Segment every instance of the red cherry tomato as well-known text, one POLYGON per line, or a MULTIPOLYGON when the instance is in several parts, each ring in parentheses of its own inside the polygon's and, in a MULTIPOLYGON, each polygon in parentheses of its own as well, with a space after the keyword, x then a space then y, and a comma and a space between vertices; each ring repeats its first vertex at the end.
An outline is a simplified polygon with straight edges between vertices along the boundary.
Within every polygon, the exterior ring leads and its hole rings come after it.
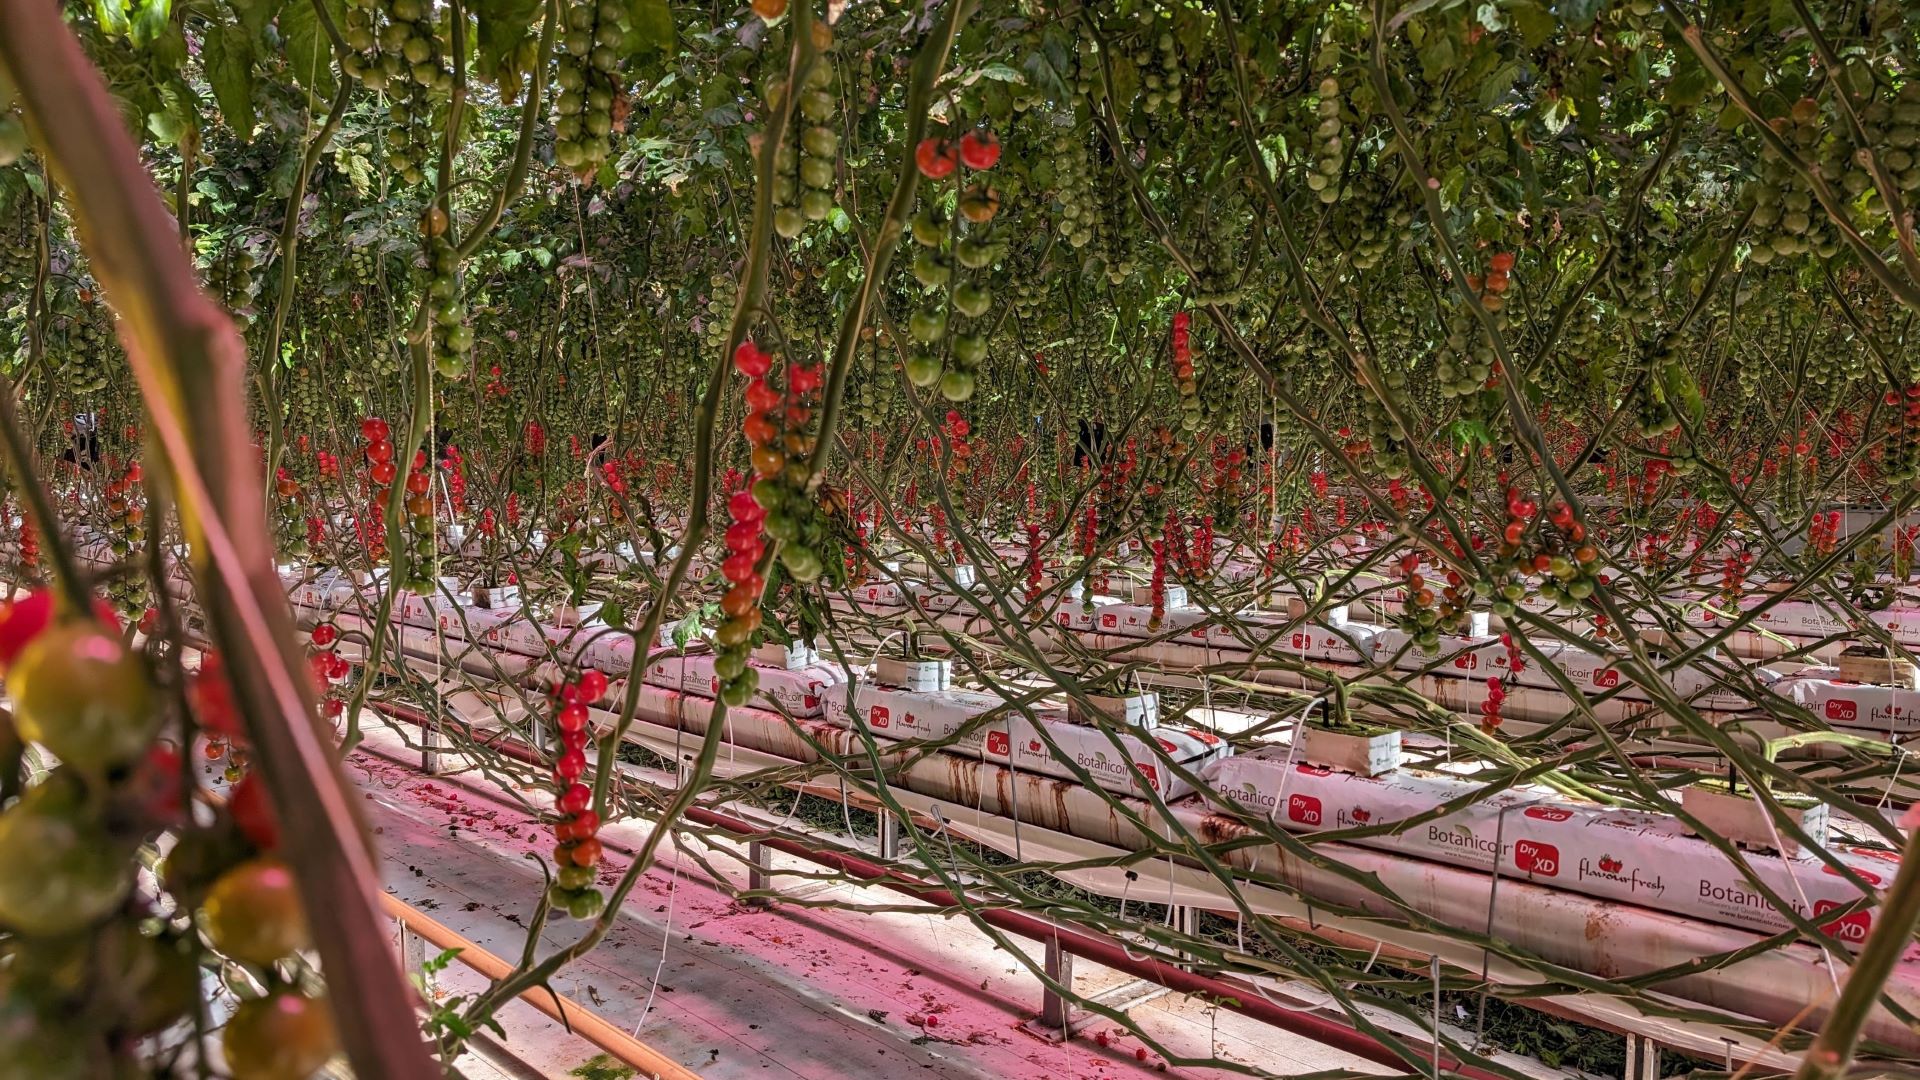
POLYGON ((0 608, 0 668, 10 666, 29 643, 52 623, 55 605, 51 589, 40 588, 0 608))
POLYGON ((576 815, 588 809, 592 800, 591 789, 585 785, 576 783, 565 788, 556 802, 556 807, 560 812, 571 815, 576 815))
POLYGON ((946 139, 930 137, 922 140, 918 145, 915 152, 916 165, 924 177, 937 180, 950 175, 956 167, 957 160, 953 144, 946 139))
POLYGON ((229 790, 228 809, 241 833, 258 848, 271 851, 279 846, 280 830, 276 816, 258 774, 250 772, 229 790))
POLYGON ((1001 154, 1000 142, 995 134, 987 130, 982 129, 968 132, 962 137, 960 144, 960 158, 969 169, 979 171, 991 169, 997 164, 1001 154))
POLYGON ((582 701, 599 701, 607 692, 609 683, 605 674, 597 670, 589 669, 582 672, 577 681, 582 701))

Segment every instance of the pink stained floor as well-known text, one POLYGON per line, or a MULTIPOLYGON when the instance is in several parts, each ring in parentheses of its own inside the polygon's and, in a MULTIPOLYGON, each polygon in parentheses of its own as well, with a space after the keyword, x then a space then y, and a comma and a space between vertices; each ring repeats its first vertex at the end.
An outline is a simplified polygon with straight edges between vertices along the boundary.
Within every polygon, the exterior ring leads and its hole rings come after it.
MULTIPOLYGON (((966 921, 909 911, 872 913, 781 904, 771 910, 738 904, 710 883, 686 854, 670 852, 629 895, 621 922, 599 949, 555 979, 556 990, 588 1006, 707 1077, 890 1078, 907 1076, 1109 1078, 1164 1076, 1208 1078, 1243 1074, 1212 1068, 1172 1066, 1136 1037, 1104 1023, 1061 1046, 1020 1028, 1037 1010, 1041 985, 1025 968, 966 921), (640 1021, 651 990, 652 1011, 640 1021)), ((378 753, 399 753, 392 737, 377 732, 349 770, 364 786, 390 890, 498 955, 517 957, 539 885, 539 871, 523 855, 550 847, 538 827, 505 801, 445 778, 429 778, 378 753)), ((1136 1023, 1176 1055, 1225 1058, 1281 1074, 1345 1068, 1382 1073, 1381 1067, 1180 996, 1165 996, 1131 1010, 1136 1023)), ((507 1017, 513 1051, 556 1077, 581 1064, 592 1051, 522 1009, 507 1017)), ((912 906, 896 893, 785 878, 779 884, 803 900, 912 906)), ((1085 993, 1122 980, 1117 974, 1083 965, 1076 988, 1085 993)), ((629 847, 644 835, 645 824, 620 824, 602 834, 611 846, 629 847)), ((583 925, 562 919, 547 927, 547 948, 570 942, 583 925)), ((709 864, 737 878, 739 863, 708 850, 709 864)), ((628 864, 614 853, 603 875, 609 884, 628 864)), ((446 979, 448 990, 471 989, 469 976, 446 979)), ((775 867, 808 870, 811 865, 785 860, 775 867)))

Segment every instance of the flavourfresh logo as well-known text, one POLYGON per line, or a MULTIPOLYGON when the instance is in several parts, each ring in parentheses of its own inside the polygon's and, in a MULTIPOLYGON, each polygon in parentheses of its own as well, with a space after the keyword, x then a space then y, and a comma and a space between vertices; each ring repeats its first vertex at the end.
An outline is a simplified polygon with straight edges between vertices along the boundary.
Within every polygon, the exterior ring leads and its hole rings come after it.
POLYGON ((1628 869, 1621 860, 1607 853, 1594 861, 1582 859, 1577 868, 1577 880, 1598 879, 1626 886, 1631 893, 1646 892, 1656 897, 1663 895, 1665 888, 1663 877, 1646 878, 1639 875, 1638 868, 1628 869))

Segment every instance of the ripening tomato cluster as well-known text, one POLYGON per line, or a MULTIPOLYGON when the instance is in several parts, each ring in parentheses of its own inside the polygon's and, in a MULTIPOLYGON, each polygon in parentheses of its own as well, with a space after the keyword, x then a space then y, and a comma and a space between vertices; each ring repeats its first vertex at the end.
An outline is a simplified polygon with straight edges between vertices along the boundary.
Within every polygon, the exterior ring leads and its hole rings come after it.
POLYGON ((1504 295, 1510 286, 1510 276, 1516 258, 1512 252, 1499 252, 1489 256, 1488 269, 1484 279, 1477 275, 1467 275, 1468 287, 1476 292, 1482 306, 1489 312, 1500 311, 1504 305, 1504 295))
POLYGON ((209 760, 226 760, 225 779, 230 783, 237 782, 244 773, 247 757, 246 744, 238 711, 233 701, 220 656, 217 652, 203 652, 199 669, 190 676, 187 686, 188 701, 199 723, 204 742, 202 751, 209 760))
POLYGON ((947 212, 944 192, 932 191, 911 220, 909 232, 916 246, 913 275, 931 294, 910 317, 907 328, 914 344, 904 366, 910 384, 927 390, 937 386, 946 401, 963 402, 971 398, 988 351, 993 295, 987 280, 1008 246, 992 226, 1001 206, 1001 194, 978 174, 997 166, 1001 151, 997 137, 985 129, 966 132, 957 143, 945 137, 924 138, 914 149, 918 172, 934 182, 953 176, 957 190, 954 200, 965 228, 947 212), (955 172, 961 164, 971 172, 971 183, 955 172))
POLYGON ((1588 599, 1604 580, 1599 574, 1599 548, 1589 541, 1585 525, 1579 521, 1570 506, 1560 502, 1549 510, 1549 519, 1557 535, 1543 538, 1542 549, 1534 554, 1531 567, 1540 577, 1538 588, 1541 595, 1562 605, 1573 606, 1588 599))
POLYGON ((980 129, 967 132, 957 142, 944 137, 927 137, 916 146, 915 155, 916 165, 924 177, 935 180, 942 179, 952 174, 958 164, 964 164, 969 170, 984 171, 992 169, 1001 157, 1001 145, 996 135, 991 131, 980 129))
POLYGON ((276 531, 285 554, 297 558, 307 556, 311 550, 309 542, 311 530, 300 500, 302 485, 287 466, 280 466, 275 471, 275 494, 277 498, 272 509, 276 519, 276 531))
MULTIPOLYGON (((0 815, 0 924, 8 938, 7 978, 0 985, 0 1006, 22 1022, 0 1026, 0 1058, 11 1075, 46 1077, 131 1075, 133 1047, 189 1015, 201 988, 192 934, 231 963, 247 965, 268 994, 241 1003, 221 1033, 231 1075, 239 1080, 309 1076, 333 1056, 337 1045, 324 1003, 283 980, 277 964, 310 943, 293 875, 273 854, 280 832, 258 778, 239 775, 228 804, 207 824, 188 818, 185 764, 176 745, 158 739, 167 711, 143 656, 129 646, 111 610, 97 600, 85 614, 68 609, 43 588, 0 607, 0 664, 13 705, 12 735, 54 756, 60 762, 0 815), (159 878, 173 901, 136 892, 139 850, 164 828, 179 833, 159 878)), ((238 714, 215 657, 189 686, 188 699, 208 733, 241 738, 238 714)))
MULTIPOLYGON (((814 492, 811 464, 817 437, 812 432, 824 378, 821 366, 788 363, 784 389, 773 380, 773 355, 749 339, 737 347, 732 358, 737 371, 748 379, 743 433, 751 447, 751 464, 756 477, 750 489, 761 532, 778 543, 780 564, 796 583, 810 585, 832 566, 837 578, 842 572, 839 558, 830 562, 820 554, 832 534, 814 492)), ((723 604, 734 630, 721 626, 722 645, 745 644, 758 627, 759 588, 752 590, 752 606, 736 581, 723 604)))
POLYGON ((443 453, 442 466, 445 472, 446 495, 449 511, 456 516, 463 515, 467 512, 466 491, 465 458, 457 446, 449 442, 443 453))
POLYGON ((1731 610, 1736 608, 1745 591, 1747 576, 1753 562, 1753 554, 1745 552, 1733 552, 1726 557, 1723 563, 1720 592, 1722 603, 1731 610))
POLYGON ((17 536, 17 546, 22 569, 32 570, 39 566, 39 544, 37 532, 32 523, 30 516, 23 513, 17 536))
POLYGON ((944 434, 951 459, 950 476, 956 479, 965 475, 970 471, 974 448, 967 440, 972 430, 970 422, 956 410, 949 410, 944 417, 944 434))
POLYGON ((1523 497, 1516 488, 1508 487, 1506 494, 1507 517, 1491 567, 1493 579, 1475 586, 1482 594, 1490 597, 1492 613, 1503 618, 1511 616, 1519 604, 1532 590, 1559 604, 1575 606, 1589 598, 1605 580, 1599 573, 1599 550, 1589 541, 1586 528, 1566 504, 1555 504, 1547 514, 1552 529, 1542 528, 1529 550, 1528 536, 1540 511, 1537 501, 1523 497), (1530 588, 1526 575, 1535 575, 1539 580, 1530 588))
POLYGON ((1837 548, 1843 516, 1841 511, 1834 510, 1823 513, 1814 512, 1809 522, 1807 533, 1807 545, 1815 554, 1823 556, 1830 554, 1837 548))
POLYGON ((1437 594, 1421 570, 1422 556, 1414 551, 1401 556, 1397 566, 1404 580, 1402 612, 1396 621, 1402 630, 1412 636, 1416 645, 1425 651, 1438 647, 1440 633, 1460 629, 1467 618, 1463 579, 1450 568, 1445 573, 1444 596, 1437 594))
POLYGON ((109 527, 114 534, 111 540, 111 548, 115 555, 124 558, 144 540, 144 506, 132 499, 132 495, 138 490, 143 474, 140 464, 136 462, 129 465, 123 474, 107 484, 102 493, 102 500, 109 519, 109 527))
POLYGON ((1493 676, 1486 679, 1487 692, 1485 700, 1479 706, 1483 718, 1480 725, 1483 731, 1492 734, 1498 730, 1502 722, 1501 708, 1506 697, 1503 679, 1499 676, 1493 676))
POLYGON ((551 698, 555 707, 554 722, 559 733, 561 753, 554 763, 555 817, 551 823, 557 844, 553 852, 557 875, 548 895, 553 906, 580 920, 593 918, 601 912, 605 898, 594 885, 596 867, 604 853, 597 835, 602 821, 592 807, 592 790, 583 780, 586 770, 585 748, 590 740, 590 705, 604 698, 610 686, 604 673, 588 668, 556 687, 551 698))
POLYGON ((387 493, 397 476, 397 467, 392 460, 395 452, 387 422, 377 417, 366 417, 361 424, 361 434, 366 443, 363 453, 369 464, 369 476, 372 486, 366 510, 361 518, 363 538, 369 558, 378 561, 385 559, 384 513, 387 493))
POLYGON ((727 553, 720 570, 729 587, 721 601, 722 613, 727 617, 715 633, 716 658, 714 671, 721 681, 719 695, 730 706, 744 705, 758 688, 758 674, 748 663, 752 637, 759 628, 762 616, 760 604, 766 582, 760 570, 766 553, 765 523, 768 515, 752 489, 743 488, 732 493, 727 504, 730 523, 723 537, 727 553))
POLYGON ((1203 407, 1198 394, 1197 371, 1193 359, 1190 337, 1192 316, 1184 310, 1175 313, 1172 318, 1170 342, 1173 375, 1180 399, 1182 429, 1189 432, 1197 431, 1202 425, 1203 407))
POLYGON ((406 494, 403 505, 411 530, 412 556, 408 563, 410 572, 406 587, 416 592, 431 593, 434 587, 432 571, 435 562, 437 526, 432 489, 433 474, 427 453, 423 450, 417 450, 405 481, 406 494))
POLYGON ((345 679, 351 672, 353 665, 337 652, 339 637, 338 628, 329 622, 315 625, 310 634, 310 641, 315 650, 309 660, 320 695, 319 705, 322 716, 329 720, 338 719, 344 711, 345 703, 330 687, 345 679))

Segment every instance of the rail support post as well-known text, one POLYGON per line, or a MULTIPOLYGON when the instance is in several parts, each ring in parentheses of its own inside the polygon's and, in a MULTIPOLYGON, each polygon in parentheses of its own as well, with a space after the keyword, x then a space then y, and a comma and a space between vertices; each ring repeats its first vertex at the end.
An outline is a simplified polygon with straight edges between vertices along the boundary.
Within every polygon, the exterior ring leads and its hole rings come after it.
MULTIPOLYGON (((767 851, 763 844, 757 841, 750 841, 748 845, 748 889, 756 891, 771 889, 771 877, 767 851)), ((763 896, 748 897, 746 903, 755 906, 769 906, 772 898, 763 896)))
POLYGON ((431 973, 426 968, 425 940, 403 922, 399 926, 400 957, 404 970, 419 983, 423 995, 430 997, 433 990, 431 973))
POLYGON ((431 721, 422 724, 420 731, 421 745, 421 770, 424 775, 431 776, 441 775, 443 770, 441 749, 442 743, 437 722, 431 721))
POLYGON ((1071 1038, 1071 1001, 1057 990, 1055 986, 1071 988, 1073 979, 1073 956, 1060 947, 1056 938, 1049 937, 1045 942, 1044 969, 1051 982, 1044 990, 1040 1022, 1044 1027, 1057 1030, 1062 1041, 1071 1038))
POLYGON ((877 840, 878 856, 885 861, 898 861, 900 852, 900 823, 890 811, 880 810, 877 825, 878 831, 877 840))
MULTIPOLYGON (((1200 930, 1199 909, 1183 905, 1176 905, 1171 908, 1170 917, 1171 928, 1183 936, 1197 938, 1200 930)), ((1182 950, 1182 955, 1192 959, 1198 959, 1192 953, 1182 950)))
POLYGON ((1626 1037, 1626 1059, 1623 1080, 1661 1080, 1660 1051, 1657 1044, 1643 1035, 1629 1033, 1626 1037))

